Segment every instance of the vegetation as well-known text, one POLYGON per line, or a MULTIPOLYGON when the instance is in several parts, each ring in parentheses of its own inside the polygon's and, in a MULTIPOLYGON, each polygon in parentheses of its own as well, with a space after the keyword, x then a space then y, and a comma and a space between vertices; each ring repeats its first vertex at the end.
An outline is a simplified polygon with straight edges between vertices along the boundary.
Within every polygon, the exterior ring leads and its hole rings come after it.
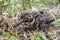
POLYGON ((60 39, 60 0, 0 0, 0 40, 56 40, 60 39))

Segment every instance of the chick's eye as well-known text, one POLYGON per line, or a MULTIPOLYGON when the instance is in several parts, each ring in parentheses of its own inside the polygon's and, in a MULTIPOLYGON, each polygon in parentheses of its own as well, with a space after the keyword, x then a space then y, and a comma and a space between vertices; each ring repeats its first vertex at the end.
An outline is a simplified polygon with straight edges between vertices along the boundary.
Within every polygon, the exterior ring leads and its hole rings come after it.
POLYGON ((44 14, 44 12, 40 11, 40 14, 44 14))

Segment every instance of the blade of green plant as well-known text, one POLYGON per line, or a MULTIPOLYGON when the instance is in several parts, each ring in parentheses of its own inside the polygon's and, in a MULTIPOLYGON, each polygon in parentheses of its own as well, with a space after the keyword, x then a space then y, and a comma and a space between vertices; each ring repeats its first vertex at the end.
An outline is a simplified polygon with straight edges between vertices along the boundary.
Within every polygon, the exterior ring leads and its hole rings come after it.
POLYGON ((45 11, 42 7, 38 6, 39 7, 32 7, 32 11, 35 11, 33 12, 38 11, 43 11, 44 12, 45 11))
POLYGON ((2 36, 3 35, 0 35, 0 39, 2 36))
MULTIPOLYGON (((13 9, 15 16, 17 13, 17 9, 16 5, 17 7, 16 3, 14 6, 14 11, 13 9)), ((16 1, 17 0, 13 1, 16 2, 16 1)))
POLYGON ((43 11, 44 12, 45 11, 42 7, 38 6, 37 8, 39 11, 43 11))
POLYGON ((37 36, 36 40, 47 40, 47 39, 44 34, 40 33, 39 32, 38 38, 37 36))
POLYGON ((6 36, 10 38, 12 35, 9 34, 11 33, 7 32, 2 33, 6 36))
POLYGON ((18 40, 17 37, 16 37, 12 35, 8 32, 4 32, 3 34, 8 37, 11 39, 9 40, 18 40))
MULTIPOLYGON (((9 17, 11 17, 13 13, 16 14, 15 4, 14 6, 14 4, 12 5, 7 6, 9 7, 9 10, 8 10, 10 13, 9 17)), ((10 4, 14 3, 14 1, 16 0, 11 1, 13 0, 8 0, 8 4, 10 4)))
POLYGON ((0 7, 3 7, 4 5, 4 1, 2 1, 4 0, 0 1, 0 7))
POLYGON ((34 2, 39 2, 41 0, 31 0, 34 2))
POLYGON ((43 40, 43 35, 41 34, 39 34, 39 37, 43 40))
POLYGON ((34 7, 32 7, 32 11, 34 11, 34 12, 39 10, 34 7))
POLYGON ((11 36, 10 40, 18 40, 18 38, 13 36, 11 36))
POLYGON ((59 26, 60 24, 60 19, 58 19, 53 22, 56 26, 59 26))
POLYGON ((11 0, 7 0, 8 4, 11 4, 11 0))
POLYGON ((47 0, 40 0, 43 2, 41 3, 48 4, 47 0))
MULTIPOLYGON (((7 6, 9 7, 8 10, 9 14, 10 12, 9 17, 13 16, 12 15, 12 5, 7 6)), ((10 4, 12 3, 11 0, 7 0, 7 3, 10 4)), ((6 5, 5 4, 5 6, 6 6, 6 5)))
POLYGON ((13 3, 10 3, 4 6, 8 6, 13 4, 17 5, 15 4, 28 4, 37 3, 39 2, 17 2, 13 3))
POLYGON ((10 5, 8 9, 9 14, 10 12, 9 17, 13 16, 12 15, 12 6, 10 5))
POLYGON ((39 36, 35 39, 38 40, 42 40, 39 36))
POLYGON ((40 33, 36 39, 37 40, 43 40, 43 35, 41 34, 40 33))
POLYGON ((4 4, 2 3, 4 2, 0 1, 0 7, 4 4))
POLYGON ((1 16, 4 5, 4 1, 0 1, 0 14, 1 16))
POLYGON ((40 33, 39 36, 41 39, 46 40, 47 40, 46 36, 44 34, 40 33))

